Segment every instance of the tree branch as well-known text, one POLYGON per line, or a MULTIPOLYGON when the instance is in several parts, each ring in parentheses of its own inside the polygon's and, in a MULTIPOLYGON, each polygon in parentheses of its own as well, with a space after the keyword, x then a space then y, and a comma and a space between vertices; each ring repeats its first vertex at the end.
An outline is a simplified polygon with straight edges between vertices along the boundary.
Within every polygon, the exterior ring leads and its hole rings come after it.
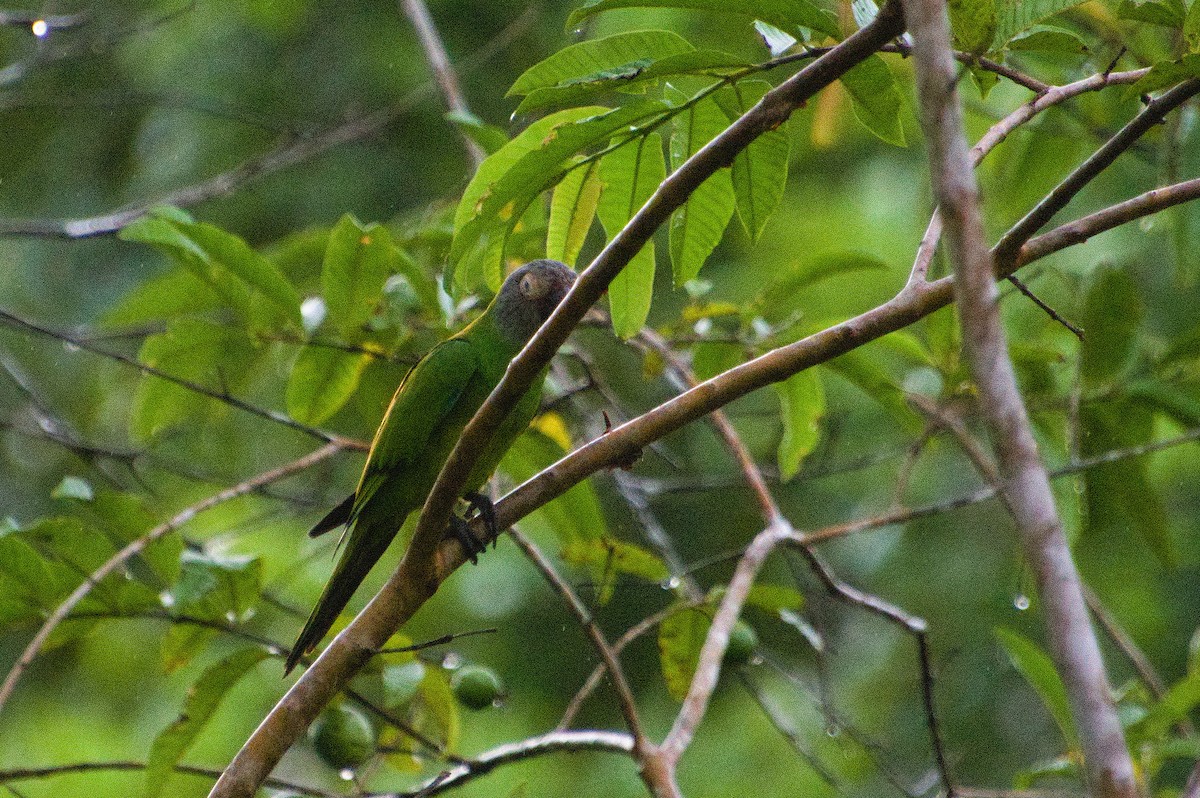
POLYGON ((411 542, 396 571, 364 611, 330 645, 269 714, 228 767, 212 791, 212 796, 251 796, 290 745, 345 682, 365 664, 375 650, 431 596, 442 579, 461 563, 462 547, 440 545, 448 516, 482 445, 614 277, 691 192, 761 134, 779 125, 819 89, 830 83, 902 31, 901 14, 895 3, 888 3, 873 22, 767 94, 763 100, 676 170, 579 278, 567 298, 507 369, 505 376, 464 431, 426 501, 411 542))
POLYGON ((635 748, 633 739, 629 734, 610 731, 556 731, 513 743, 498 746, 476 757, 470 761, 444 771, 416 790, 406 792, 381 795, 377 798, 428 798, 464 784, 488 773, 502 765, 556 752, 603 751, 627 754, 632 754, 635 748))
MULTIPOLYGON (((918 91, 935 195, 943 212, 950 254, 956 276, 955 293, 964 334, 964 347, 980 392, 981 408, 997 452, 1003 487, 1028 561, 1035 574, 1043 602, 1052 657, 1065 684, 1080 736, 1089 788, 1097 798, 1139 795, 1133 769, 1077 574, 1017 386, 1000 321, 992 255, 986 245, 977 192, 956 89, 956 70, 951 56, 949 22, 945 4, 939 0, 906 0, 905 15, 915 41, 914 51, 918 91)), ((1000 260, 1015 260, 1019 246, 1084 185, 1142 132, 1133 121, 1061 185, 1006 235, 997 248, 1000 260)), ((1200 89, 1200 80, 1193 86, 1167 93, 1178 102, 1200 89)), ((1151 115, 1143 113, 1135 122, 1161 117, 1171 105, 1161 102, 1151 115)))
MULTIPOLYGON (((438 86, 449 110, 453 112, 466 114, 470 113, 445 47, 427 7, 422 0, 399 0, 402 10, 412 23, 438 86)), ((486 153, 480 145, 460 131, 466 149, 476 169, 486 157, 486 153)))

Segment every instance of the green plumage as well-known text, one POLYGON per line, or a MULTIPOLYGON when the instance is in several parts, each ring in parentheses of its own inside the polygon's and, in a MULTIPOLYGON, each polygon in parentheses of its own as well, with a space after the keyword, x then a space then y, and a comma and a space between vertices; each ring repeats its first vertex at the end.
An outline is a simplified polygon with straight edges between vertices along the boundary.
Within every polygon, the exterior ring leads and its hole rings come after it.
MULTIPOLYGON (((356 492, 336 507, 308 533, 314 537, 346 523, 344 549, 331 577, 288 658, 285 673, 291 670, 302 655, 318 645, 375 563, 381 557, 409 515, 420 508, 467 422, 501 379, 509 363, 561 301, 574 281, 574 274, 565 264, 541 259, 512 272, 484 313, 467 327, 429 352, 401 382, 377 431, 356 492)), ((544 371, 505 419, 474 466, 466 483, 466 493, 477 491, 490 476, 509 447, 528 425, 539 405, 544 371)))

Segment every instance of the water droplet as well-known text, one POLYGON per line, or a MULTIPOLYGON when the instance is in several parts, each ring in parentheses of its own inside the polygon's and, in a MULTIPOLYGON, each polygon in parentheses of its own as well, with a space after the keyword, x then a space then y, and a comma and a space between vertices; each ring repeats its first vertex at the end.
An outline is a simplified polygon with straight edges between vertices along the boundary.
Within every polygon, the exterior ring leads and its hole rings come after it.
POLYGON ((765 662, 764 658, 760 655, 755 654, 750 660, 750 664, 756 666, 761 666, 765 662))
POLYGON ((1013 604, 1018 611, 1023 611, 1028 610, 1031 604, 1029 597, 1024 594, 1019 594, 1014 597, 1013 604))
POLYGON ((452 670, 462 666, 462 659, 456 652, 449 652, 443 657, 442 664, 444 668, 452 670))
POLYGON ((75 353, 80 351, 80 347, 76 344, 72 342, 68 341, 64 341, 63 344, 64 351, 71 353, 75 353))
POLYGON ((31 29, 33 35, 39 38, 43 38, 49 34, 49 26, 47 22, 41 18, 32 22, 31 29))
POLYGON ((349 768, 345 768, 340 770, 338 774, 339 778, 345 781, 351 781, 354 779, 355 773, 353 769, 349 768))
POLYGON ((825 728, 825 732, 829 737, 834 738, 838 737, 841 733, 841 728, 835 722, 828 722, 825 728))
POLYGON ((1139 222, 1140 229, 1144 232, 1148 232, 1154 229, 1156 223, 1154 218, 1151 216, 1144 216, 1139 222))
POLYGON ((163 591, 159 596, 160 603, 165 608, 169 608, 174 607, 175 601, 173 594, 168 591, 163 591))
POLYGON ((672 576, 661 583, 661 587, 665 590, 672 591, 676 590, 681 584, 681 580, 677 577, 672 576))

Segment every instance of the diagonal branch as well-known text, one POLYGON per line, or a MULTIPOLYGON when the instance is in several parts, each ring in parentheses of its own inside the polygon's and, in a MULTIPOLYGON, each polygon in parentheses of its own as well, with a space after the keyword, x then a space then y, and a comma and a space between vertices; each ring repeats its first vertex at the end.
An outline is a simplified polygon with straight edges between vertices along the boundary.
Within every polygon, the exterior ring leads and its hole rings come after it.
MULTIPOLYGON (((428 9, 422 0, 399 0, 402 10, 412 23, 438 86, 449 110, 456 113, 469 114, 470 112, 445 47, 428 9)), ((462 134, 467 151, 476 168, 486 159, 486 153, 477 142, 462 134)))
POLYGON ((661 224, 708 177, 725 166, 756 137, 782 123, 810 97, 903 31, 901 14, 894 2, 886 5, 873 22, 766 95, 763 100, 676 170, 579 278, 562 304, 508 368, 505 376, 463 432, 426 501, 411 542, 396 571, 364 611, 331 644, 269 714, 233 760, 213 790, 212 796, 251 796, 285 752, 327 702, 366 663, 376 649, 431 596, 442 579, 461 563, 461 547, 440 545, 447 519, 483 444, 623 266, 628 263, 661 224))
MULTIPOLYGON (((956 276, 955 293, 964 334, 964 348, 980 393, 980 405, 997 453, 1003 489, 1029 564, 1035 574, 1044 608, 1052 657, 1064 683, 1079 732, 1089 790, 1098 798, 1131 798, 1139 792, 1097 641, 1053 497, 1048 475, 1041 461, 1008 354, 999 314, 992 254, 986 246, 981 212, 956 89, 956 69, 950 53, 949 18, 943 0, 906 0, 905 13, 913 36, 917 85, 935 195, 943 211, 950 254, 956 276)), ((1047 197, 998 244, 997 256, 1001 263, 1016 259, 1020 245, 1123 149, 1113 142, 1131 142, 1140 134, 1132 122, 1084 165, 1047 197)), ((1168 93, 1174 99, 1200 91, 1200 81, 1194 83, 1168 93)), ((1154 113, 1166 113, 1161 105, 1154 113)))

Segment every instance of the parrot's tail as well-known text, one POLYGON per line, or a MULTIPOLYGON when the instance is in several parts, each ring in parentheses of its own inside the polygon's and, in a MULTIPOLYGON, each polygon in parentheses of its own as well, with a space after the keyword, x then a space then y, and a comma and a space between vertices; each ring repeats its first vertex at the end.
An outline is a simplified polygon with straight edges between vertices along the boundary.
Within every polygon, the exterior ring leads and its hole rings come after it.
POLYGON ((348 533, 349 539, 329 581, 287 658, 284 675, 290 673, 302 656, 312 650, 325 636, 371 569, 383 554, 396 534, 396 530, 373 528, 359 520, 348 533))
POLYGON ((356 495, 352 493, 324 516, 308 533, 308 537, 315 538, 349 522, 356 495))

